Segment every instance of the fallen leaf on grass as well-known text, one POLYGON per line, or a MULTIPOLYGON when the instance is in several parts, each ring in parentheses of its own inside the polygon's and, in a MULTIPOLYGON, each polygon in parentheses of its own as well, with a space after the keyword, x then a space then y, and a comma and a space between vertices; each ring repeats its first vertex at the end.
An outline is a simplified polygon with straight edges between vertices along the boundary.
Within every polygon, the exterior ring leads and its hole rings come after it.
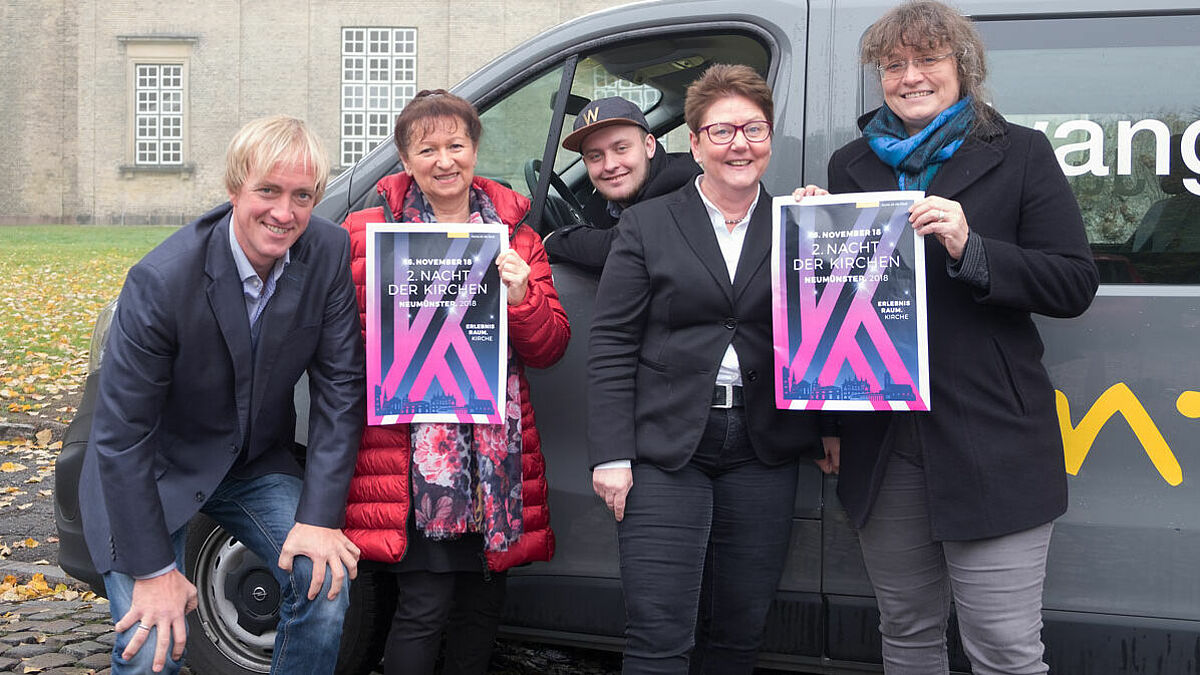
POLYGON ((25 510, 32 507, 33 503, 31 502, 29 503, 21 504, 16 507, 19 510, 25 510))
MULTIPOLYGON (((44 489, 46 490, 39 490, 38 493, 39 495, 44 497, 48 497, 52 495, 52 490, 48 489, 44 489)), ((57 539, 54 540, 57 541, 57 539)))
POLYGON ((5 462, 0 465, 0 472, 4 472, 8 473, 26 470, 27 466, 14 462, 5 462))
POLYGON ((43 447, 48 445, 52 439, 53 433, 50 429, 42 429, 35 434, 35 437, 39 445, 43 446, 43 447))

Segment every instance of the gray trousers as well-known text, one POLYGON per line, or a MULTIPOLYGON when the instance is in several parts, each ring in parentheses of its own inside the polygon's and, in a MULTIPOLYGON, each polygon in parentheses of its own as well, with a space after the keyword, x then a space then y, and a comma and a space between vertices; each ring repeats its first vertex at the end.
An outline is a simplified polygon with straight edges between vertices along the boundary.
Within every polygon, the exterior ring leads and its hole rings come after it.
POLYGON ((868 521, 858 534, 881 614, 882 651, 886 674, 893 675, 933 675, 949 672, 946 634, 951 600, 955 604, 962 641, 975 675, 1048 673, 1041 640, 1043 583, 1052 523, 995 538, 967 541, 932 541, 924 469, 894 454, 868 521))

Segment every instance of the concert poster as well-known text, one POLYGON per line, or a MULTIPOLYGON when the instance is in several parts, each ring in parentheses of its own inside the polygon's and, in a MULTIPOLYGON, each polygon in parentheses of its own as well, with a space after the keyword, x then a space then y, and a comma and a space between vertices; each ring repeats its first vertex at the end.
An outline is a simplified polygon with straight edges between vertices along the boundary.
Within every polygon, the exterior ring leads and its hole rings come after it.
POLYGON ((773 201, 772 283, 775 385, 776 406, 782 409, 852 411, 925 411, 930 409, 924 246, 908 221, 908 208, 925 195, 919 191, 841 194, 806 198, 799 205, 790 195, 773 201))
POLYGON ((368 423, 374 425, 413 422, 503 423, 507 374, 507 297, 494 261, 509 243, 506 224, 465 224, 377 223, 368 225, 367 252, 367 315, 366 336, 368 423))

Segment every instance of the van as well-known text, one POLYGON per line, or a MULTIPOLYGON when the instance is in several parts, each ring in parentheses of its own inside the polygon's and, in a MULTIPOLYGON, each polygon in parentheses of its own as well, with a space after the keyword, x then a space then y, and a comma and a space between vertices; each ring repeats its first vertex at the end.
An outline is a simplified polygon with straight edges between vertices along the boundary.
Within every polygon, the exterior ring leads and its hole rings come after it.
MULTIPOLYGON (((1200 7, 1164 0, 1134 3, 1111 0, 959 0, 959 9, 975 19, 988 47, 990 101, 1008 120, 1045 132, 1079 201, 1103 282, 1094 303, 1082 317, 1064 320, 1039 317, 1070 477, 1070 509, 1055 525, 1047 570, 1043 635, 1053 673, 1193 673, 1200 670, 1200 482, 1200 313, 1200 76, 1200 7)), ((666 0, 621 6, 577 19, 531 39, 482 68, 452 89, 478 106, 484 127, 476 171, 532 196, 531 224, 543 235, 575 220, 591 188, 579 156, 558 146, 584 101, 616 94, 635 101, 670 152, 688 149, 683 106, 685 87, 711 63, 744 63, 760 71, 775 90, 776 118, 772 165, 764 180, 773 195, 826 180, 826 162, 834 150, 858 136, 856 118, 883 103, 878 73, 858 62, 863 31, 893 3, 874 0, 745 0, 666 0)), ((586 342, 598 277, 588 271, 556 264, 553 276, 576 335, 561 363, 529 375, 548 467, 552 521, 558 542, 555 560, 511 571, 504 634, 528 640, 620 650, 624 623, 613 518, 591 491, 584 434, 586 342)), ((853 530, 836 498, 836 479, 806 465, 801 470, 789 556, 767 630, 761 664, 801 672, 841 673, 881 671, 878 614, 853 530)), ((190 617, 189 658, 205 673, 267 672, 273 607, 257 605, 244 586, 270 582, 254 572, 263 564, 209 523, 194 523, 187 565, 201 591, 200 609, 190 617)), ((63 569, 99 587, 82 544, 75 491, 94 392, 94 372, 59 461, 57 498, 63 569)), ((364 575, 355 589, 343 653, 343 672, 369 672, 389 621, 387 576, 364 575)), ((399 169, 394 147, 384 143, 332 182, 316 212, 336 222, 362 205, 380 177, 399 169)), ((952 667, 970 671, 951 627, 952 667)), ((98 356, 107 322, 102 316, 93 345, 98 356)), ((299 387, 302 444, 307 400, 299 387)))

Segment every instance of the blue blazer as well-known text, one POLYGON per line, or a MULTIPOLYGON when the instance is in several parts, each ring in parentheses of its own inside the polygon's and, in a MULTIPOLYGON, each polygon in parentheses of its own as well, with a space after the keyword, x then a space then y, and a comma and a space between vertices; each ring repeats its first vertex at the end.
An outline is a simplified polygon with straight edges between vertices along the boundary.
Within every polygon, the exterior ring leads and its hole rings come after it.
POLYGON ((266 310, 256 358, 253 354, 242 284, 231 253, 228 222, 232 208, 227 202, 180 229, 131 268, 119 298, 100 372, 97 403, 80 485, 80 502, 86 541, 98 572, 118 571, 132 575, 152 574, 175 560, 169 536, 187 523, 231 471, 243 479, 280 471, 304 477, 296 521, 324 527, 340 527, 362 427, 365 392, 363 351, 356 298, 349 267, 350 244, 346 231, 316 215, 290 251, 291 259, 266 310), (309 373, 311 404, 307 458, 303 471, 293 456, 295 429, 293 388, 304 371, 309 373))

